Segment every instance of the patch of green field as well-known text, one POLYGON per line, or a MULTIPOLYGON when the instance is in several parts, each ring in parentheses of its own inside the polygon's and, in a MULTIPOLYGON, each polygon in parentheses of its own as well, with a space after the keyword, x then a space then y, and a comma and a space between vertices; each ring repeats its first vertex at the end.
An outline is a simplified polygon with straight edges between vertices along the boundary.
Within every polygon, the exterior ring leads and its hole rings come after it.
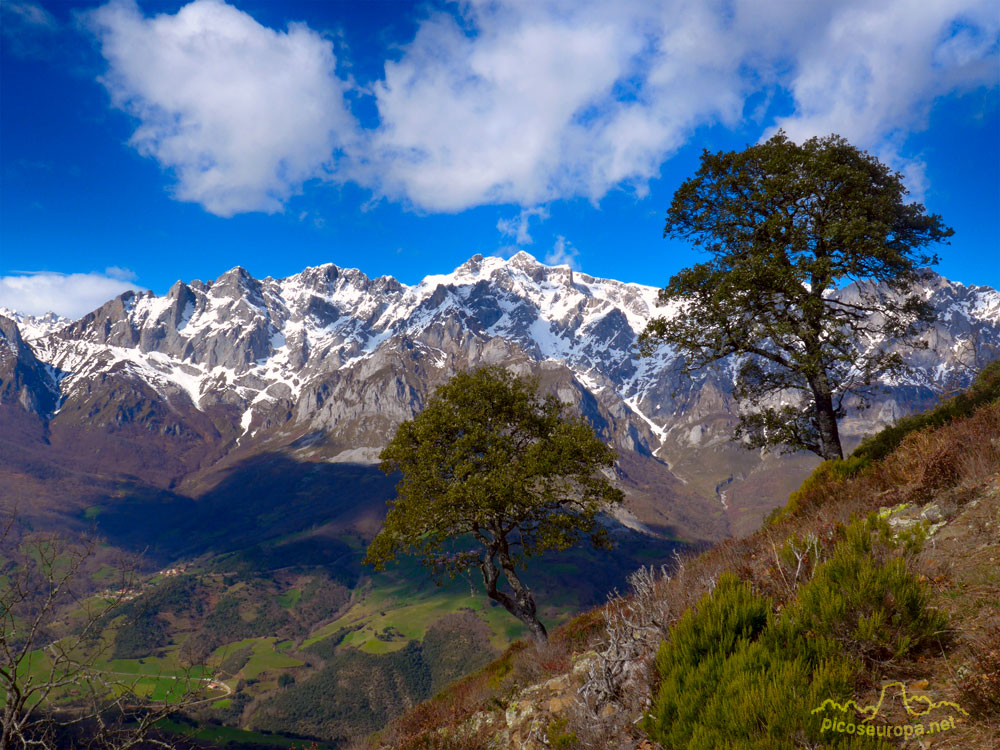
POLYGON ((146 698, 156 701, 177 701, 190 692, 201 692, 205 685, 199 680, 188 680, 183 678, 163 675, 164 676, 147 676, 139 677, 130 683, 129 690, 137 696, 146 698))
POLYGON ((300 589, 291 589, 277 596, 277 603, 284 608, 292 610, 298 602, 302 593, 300 589))
POLYGON ((256 678, 262 673, 268 671, 302 666, 303 662, 287 655, 283 652, 288 650, 293 644, 289 641, 283 641, 279 644, 276 637, 257 637, 229 643, 216 649, 208 660, 212 664, 216 666, 224 661, 227 656, 247 647, 252 647, 252 654, 250 659, 240 670, 240 674, 245 678, 256 678))
POLYGON ((250 659, 240 672, 246 679, 256 679, 261 673, 281 669, 302 666, 303 662, 288 656, 275 650, 275 643, 278 638, 271 637, 258 640, 253 647, 253 653, 250 659))
POLYGON ((383 654, 401 650, 409 640, 422 640, 430 626, 442 616, 465 609, 477 612, 487 622, 493 633, 491 644, 500 649, 524 634, 524 626, 501 607, 490 606, 490 600, 475 588, 471 592, 467 582, 455 581, 438 588, 424 573, 421 583, 391 579, 386 576, 375 576, 371 587, 366 590, 362 599, 354 604, 343 616, 313 632, 302 646, 309 646, 345 629, 352 630, 344 638, 342 643, 372 654, 383 654), (377 638, 387 628, 392 628, 403 635, 397 639, 385 640, 377 638))

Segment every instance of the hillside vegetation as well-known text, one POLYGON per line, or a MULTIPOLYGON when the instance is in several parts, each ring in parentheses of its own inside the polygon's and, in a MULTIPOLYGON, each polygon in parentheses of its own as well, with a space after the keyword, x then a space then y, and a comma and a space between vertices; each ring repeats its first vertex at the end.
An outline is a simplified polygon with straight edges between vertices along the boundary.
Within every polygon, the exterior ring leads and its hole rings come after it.
POLYGON ((1000 733, 1000 361, 987 367, 969 391, 868 438, 847 460, 825 462, 753 536, 725 541, 706 552, 659 569, 645 569, 632 576, 632 591, 565 624, 542 648, 517 641, 497 660, 408 712, 371 740, 373 748, 665 748, 924 747, 993 748, 1000 733))

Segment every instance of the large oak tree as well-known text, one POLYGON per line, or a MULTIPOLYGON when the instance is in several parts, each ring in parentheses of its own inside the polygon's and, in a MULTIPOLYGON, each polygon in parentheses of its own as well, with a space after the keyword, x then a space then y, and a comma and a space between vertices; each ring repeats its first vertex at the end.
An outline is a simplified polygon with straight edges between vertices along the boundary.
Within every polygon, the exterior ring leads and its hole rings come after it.
POLYGON ((458 374, 436 392, 423 410, 412 420, 403 423, 381 455, 383 472, 403 472, 382 530, 368 548, 365 560, 380 569, 400 554, 414 554, 438 575, 456 576, 479 568, 487 595, 524 623, 537 643, 546 640, 547 632, 537 617, 535 597, 519 577, 525 559, 549 550, 564 550, 586 535, 597 548, 609 545, 606 530, 599 524, 599 513, 606 505, 621 502, 622 496, 601 470, 613 467, 615 452, 600 440, 586 420, 565 414, 565 406, 555 396, 540 397, 536 381, 516 377, 501 367, 489 366, 458 374))
POLYGON ((777 446, 810 450, 825 459, 843 458, 837 420, 845 414, 845 402, 852 394, 865 407, 879 378, 901 374, 905 369, 896 347, 913 342, 933 316, 930 308, 914 288, 922 267, 937 261, 923 249, 954 234, 937 215, 928 215, 921 204, 907 201, 902 176, 837 135, 810 139, 798 146, 780 132, 766 142, 738 152, 703 153, 698 174, 684 182, 674 195, 666 220, 665 236, 689 241, 709 254, 709 260, 675 274, 659 295, 659 304, 673 303, 675 314, 651 320, 639 341, 644 355, 667 342, 685 356, 683 368, 687 374, 732 356, 737 363, 735 395, 741 410, 737 437, 746 437, 751 447, 777 446))

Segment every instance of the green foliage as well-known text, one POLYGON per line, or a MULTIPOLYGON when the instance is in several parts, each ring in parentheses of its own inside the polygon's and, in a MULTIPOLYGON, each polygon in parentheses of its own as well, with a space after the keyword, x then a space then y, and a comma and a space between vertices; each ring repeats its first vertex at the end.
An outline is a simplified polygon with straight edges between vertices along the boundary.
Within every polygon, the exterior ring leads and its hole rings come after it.
POLYGON ((572 750, 579 747, 579 740, 575 732, 571 731, 567 731, 568 722, 568 718, 564 717, 553 720, 546 729, 546 738, 548 747, 558 750, 572 750))
MULTIPOLYGON (((644 729, 665 747, 713 750, 720 747, 765 749, 798 747, 819 740, 821 723, 810 711, 828 698, 849 696, 854 672, 851 663, 837 660, 835 644, 825 639, 790 639, 774 619, 770 600, 755 594, 732 574, 722 575, 713 591, 702 599, 696 613, 690 610, 671 630, 671 639, 663 644, 656 659, 661 683, 644 729)), ((852 747, 850 740, 834 738, 830 747, 852 747)))
POLYGON ((613 466, 615 452, 600 440, 585 420, 564 414, 564 406, 555 396, 539 397, 535 380, 518 378, 500 367, 483 367, 472 372, 460 373, 439 389, 417 418, 403 423, 381 455, 383 472, 403 472, 382 530, 369 547, 364 561, 380 569, 402 554, 413 554, 436 574, 454 577, 477 567, 482 573, 488 594, 529 626, 535 639, 546 636, 535 614, 535 602, 515 573, 525 559, 550 550, 565 550, 585 535, 598 547, 609 546, 608 534, 598 521, 598 514, 607 504, 620 502, 623 496, 599 470, 613 466), (501 569, 514 594, 510 595, 497 589, 501 569))
POLYGON ((414 552, 432 569, 454 575, 464 573, 481 552, 451 554, 445 551, 449 543, 468 533, 518 534, 515 563, 549 549, 566 549, 583 533, 591 536, 595 544, 606 544, 606 535, 595 519, 605 503, 620 502, 622 496, 597 469, 613 466, 614 452, 597 438, 588 422, 562 414, 565 407, 553 396, 538 398, 536 382, 518 378, 499 367, 484 367, 470 373, 460 373, 439 389, 417 418, 403 423, 381 455, 384 472, 402 471, 397 498, 392 502, 384 528, 368 549, 365 561, 380 569, 402 552, 414 552))
POLYGON ((883 459, 893 452, 908 434, 924 429, 941 427, 959 418, 970 416, 981 407, 1000 399, 1000 361, 995 361, 986 366, 980 373, 971 387, 931 410, 904 418, 863 441, 853 453, 851 459, 861 462, 868 463, 883 459))
POLYGON ((169 637, 165 621, 154 613, 150 611, 142 611, 136 614, 126 615, 121 626, 117 629, 112 657, 116 659, 131 659, 148 656, 169 642, 169 637))
POLYGON ((878 376, 903 370, 902 358, 884 347, 867 348, 874 314, 879 319, 878 331, 892 341, 912 340, 933 314, 929 306, 910 290, 920 267, 936 261, 921 249, 954 233, 935 215, 926 215, 923 205, 904 202, 906 191, 900 175, 837 136, 810 139, 798 146, 780 132, 767 142, 734 153, 703 153, 699 172, 676 191, 667 216, 665 235, 690 241, 712 255, 709 261, 678 272, 660 294, 660 303, 679 306, 684 313, 651 320, 639 341, 644 354, 663 342, 675 345, 685 356, 684 371, 691 372, 734 354, 741 357, 734 394, 743 405, 739 434, 747 437, 750 447, 773 446, 811 450, 826 459, 842 457, 836 421, 843 413, 844 398, 852 393, 865 403, 878 376), (761 407, 767 397, 792 392, 802 397, 796 406, 761 407), (852 280, 857 281, 850 296, 829 294, 852 280))
POLYGON ((929 606, 929 592, 907 568, 903 553, 914 550, 917 540, 893 541, 887 521, 873 514, 866 519, 856 520, 845 529, 830 558, 816 567, 812 580, 800 590, 798 601, 788 614, 798 632, 832 638, 841 644, 845 652, 860 658, 868 666, 887 664, 945 634, 947 624, 944 615, 929 606))
POLYGON ((295 678, 289 673, 285 672, 285 673, 280 674, 277 680, 277 684, 279 688, 284 688, 290 685, 295 683, 295 678))
POLYGON ((797 597, 778 618, 769 599, 758 595, 729 572, 721 576, 714 590, 702 599, 696 611, 688 610, 674 627, 656 657, 661 682, 646 730, 667 748, 793 748, 823 740, 828 747, 854 747, 863 741, 845 735, 821 737, 821 720, 810 712, 827 698, 842 701, 851 696, 857 671, 891 663, 941 636, 947 625, 943 615, 929 606, 929 593, 906 567, 906 555, 915 552, 916 540, 895 540, 886 521, 875 514, 844 527, 829 559, 817 565, 811 580, 800 588, 797 597))

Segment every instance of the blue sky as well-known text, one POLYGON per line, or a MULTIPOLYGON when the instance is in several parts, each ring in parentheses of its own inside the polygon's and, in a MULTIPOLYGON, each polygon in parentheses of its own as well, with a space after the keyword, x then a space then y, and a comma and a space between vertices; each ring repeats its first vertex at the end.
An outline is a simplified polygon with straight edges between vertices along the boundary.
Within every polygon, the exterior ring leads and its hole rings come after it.
POLYGON ((0 304, 36 314, 49 309, 75 317, 131 285, 163 293, 175 280, 212 279, 237 264, 259 277, 292 275, 307 266, 328 262, 410 282, 455 268, 475 253, 509 255, 521 248, 548 262, 568 262, 587 273, 656 285, 701 256, 662 238, 664 212, 676 187, 696 170, 701 149, 734 151, 784 128, 795 141, 836 131, 903 172, 913 196, 957 230, 950 246, 939 248, 941 274, 965 283, 1000 285, 1000 17, 993 3, 979 0, 685 1, 494 0, 453 3, 346 1, 50 2, 3 0, 0 83, 0 304))

